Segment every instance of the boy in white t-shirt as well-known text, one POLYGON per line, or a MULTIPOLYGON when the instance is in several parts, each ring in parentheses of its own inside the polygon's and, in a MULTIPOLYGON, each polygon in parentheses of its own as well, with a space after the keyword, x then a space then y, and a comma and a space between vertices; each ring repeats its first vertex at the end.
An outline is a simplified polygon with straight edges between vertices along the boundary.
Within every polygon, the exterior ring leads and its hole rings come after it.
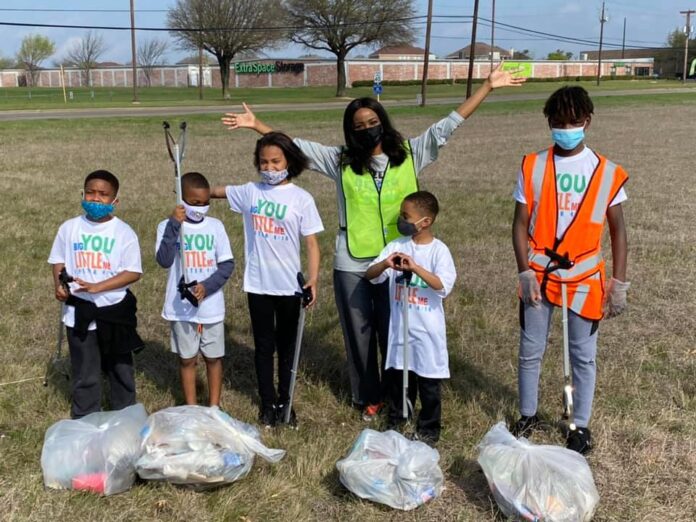
POLYGON ((63 302, 63 322, 66 326, 72 373, 71 415, 75 419, 101 410, 101 373, 105 373, 109 382, 110 408, 116 410, 135 404, 135 385, 132 352, 142 349, 144 345, 137 333, 136 300, 128 287, 140 279, 142 272, 138 238, 129 225, 112 215, 118 202, 119 182, 113 174, 104 170, 96 170, 85 178, 82 205, 85 214, 68 220, 61 225, 54 240, 48 261, 52 265, 56 299, 63 302), (60 275, 63 270, 74 279, 67 290, 61 283, 60 275))
POLYGON ((390 318, 388 348, 386 367, 389 373, 390 393, 389 426, 395 429, 406 421, 402 417, 402 381, 404 341, 402 292, 404 287, 397 279, 405 271, 412 272, 408 290, 409 401, 414 405, 418 394, 421 404, 416 429, 416 438, 432 444, 439 440, 441 428, 441 380, 450 378, 443 299, 450 294, 456 279, 456 271, 450 251, 443 242, 434 237, 431 229, 439 211, 438 201, 430 192, 419 191, 409 195, 403 200, 397 226, 403 237, 390 242, 370 265, 365 275, 373 284, 379 284, 388 279, 390 288, 390 318))
MULTIPOLYGON (((267 428, 283 421, 289 401, 289 389, 300 307, 299 287, 297 275, 301 271, 300 248, 303 237, 307 250, 308 276, 304 287, 311 291, 312 299, 308 306, 312 306, 316 300, 320 253, 316 235, 324 229, 312 195, 290 181, 306 168, 307 158, 286 134, 272 131, 257 141, 253 161, 261 178, 260 182, 214 187, 211 194, 213 198, 227 198, 232 211, 243 214, 245 237, 245 257, 244 290, 247 294, 255 347, 255 364, 261 403, 259 421, 267 428), (274 385, 274 352, 278 352, 278 389, 274 385)), ((291 409, 290 424, 296 425, 295 413, 291 409)))
POLYGON ((518 268, 520 305, 519 388, 521 417, 511 429, 516 436, 526 436, 540 424, 537 412, 540 371, 553 310, 563 304, 562 289, 565 285, 567 297, 570 364, 572 369, 574 418, 569 424, 566 447, 580 453, 587 453, 592 447, 589 423, 595 387, 597 343, 599 320, 619 315, 625 308, 629 284, 626 280, 627 244, 622 204, 627 198, 623 187, 628 177, 623 168, 590 149, 584 144, 585 132, 589 127, 594 108, 588 93, 580 86, 565 86, 552 93, 544 107, 554 146, 524 157, 514 196, 516 203, 513 227, 513 245, 518 268), (607 281, 601 251, 601 240, 605 222, 609 225, 613 263, 611 279, 607 281))
POLYGON ((189 405, 196 405, 196 366, 199 352, 206 362, 210 406, 219 406, 223 379, 222 359, 225 353, 224 323, 225 309, 222 288, 234 270, 234 261, 229 240, 221 221, 206 215, 209 209, 210 187, 206 178, 198 172, 190 172, 183 175, 181 180, 183 205, 176 206, 171 216, 159 224, 157 232, 156 253, 157 262, 164 268, 169 268, 166 293, 162 314, 163 318, 170 322, 171 336, 171 350, 179 356, 180 376, 185 403, 189 405), (179 255, 181 226, 183 228, 184 262, 189 288, 179 286, 184 283, 179 255))

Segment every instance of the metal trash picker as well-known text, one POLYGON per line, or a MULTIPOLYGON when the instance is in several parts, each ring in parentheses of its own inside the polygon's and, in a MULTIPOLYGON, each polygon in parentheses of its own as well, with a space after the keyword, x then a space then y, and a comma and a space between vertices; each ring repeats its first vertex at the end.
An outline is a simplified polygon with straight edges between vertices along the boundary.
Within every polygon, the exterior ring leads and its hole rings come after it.
MULTIPOLYGON (((48 362, 43 382, 43 386, 48 386, 48 382, 50 373, 55 364, 60 361, 64 334, 63 318, 65 309, 65 305, 63 302, 59 302, 59 316, 57 336, 56 349, 54 353, 48 362)), ((70 296, 69 283, 73 281, 73 277, 67 274, 65 267, 63 267, 59 275, 59 282, 70 296)), ((69 374, 62 372, 60 373, 67 379, 69 379, 69 374)))
POLYGON ((411 271, 403 271, 401 276, 397 277, 395 282, 397 285, 402 284, 401 294, 402 312, 403 338, 403 350, 402 361, 403 365, 402 376, 402 417, 408 421, 409 411, 413 416, 413 406, 408 397, 409 365, 409 315, 408 311, 409 305, 408 298, 410 282, 413 275, 411 271))
POLYGON ((285 409, 283 422, 287 424, 290 423, 294 393, 296 383, 297 371, 299 363, 301 346, 303 337, 306 309, 312 298, 311 290, 305 287, 306 282, 302 273, 298 271, 297 280, 301 291, 295 293, 295 295, 301 298, 301 306, 298 320, 298 324, 294 354, 289 391, 289 398, 287 407, 285 409))
MULTIPOLYGON (((568 422, 568 428, 573 432, 576 428, 574 421, 573 388, 572 376, 570 363, 568 321, 568 309, 567 288, 566 283, 561 282, 562 312, 563 348, 563 369, 564 377, 563 400, 563 412, 562 419, 568 422)), ((558 269, 568 270, 575 264, 568 258, 567 254, 561 255, 547 247, 545 253, 555 264, 546 268, 546 275, 558 269)))
MULTIPOLYGON (((186 136, 187 126, 186 122, 181 122, 179 126, 180 129, 179 140, 175 140, 170 131, 170 125, 167 121, 163 121, 163 127, 165 134, 165 141, 169 155, 174 164, 175 170, 175 188, 177 205, 183 204, 183 197, 181 181, 181 163, 185 156, 186 136)), ((178 283, 178 290, 182 299, 188 300, 193 306, 197 307, 199 303, 197 299, 189 289, 199 283, 196 281, 189 282, 187 277, 185 251, 184 250, 184 228, 182 223, 179 232, 179 260, 181 277, 178 283)))

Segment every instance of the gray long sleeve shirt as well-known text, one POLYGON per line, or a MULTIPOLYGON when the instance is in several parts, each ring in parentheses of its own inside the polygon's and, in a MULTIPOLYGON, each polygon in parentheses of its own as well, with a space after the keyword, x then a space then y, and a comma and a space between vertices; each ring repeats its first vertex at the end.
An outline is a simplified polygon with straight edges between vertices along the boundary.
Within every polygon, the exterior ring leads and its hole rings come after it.
MULTIPOLYGON (((327 146, 314 142, 297 138, 293 140, 309 159, 309 168, 331 178, 336 183, 336 191, 339 226, 346 228, 346 216, 341 177, 342 173, 341 160, 342 147, 332 146, 327 146)), ((464 118, 454 110, 446 117, 432 125, 422 134, 409 140, 417 177, 420 172, 437 159, 441 147, 445 145, 452 133, 464 122, 464 118)), ((348 251, 345 230, 339 230, 336 238, 334 264, 334 269, 342 271, 364 273, 372 260, 358 260, 352 257, 348 251)), ((372 157, 372 170, 375 177, 382 178, 390 160, 386 154, 380 154, 372 157)))

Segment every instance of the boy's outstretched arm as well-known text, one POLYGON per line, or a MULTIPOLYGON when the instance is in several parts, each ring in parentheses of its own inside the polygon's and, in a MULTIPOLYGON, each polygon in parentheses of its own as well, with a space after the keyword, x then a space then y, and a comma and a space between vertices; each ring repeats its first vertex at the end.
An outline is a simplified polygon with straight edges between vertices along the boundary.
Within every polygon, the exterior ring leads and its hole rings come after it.
POLYGON ((455 110, 464 118, 468 118, 479 106, 492 90, 499 88, 508 86, 517 87, 521 86, 526 80, 525 78, 517 78, 513 76, 515 71, 503 71, 503 61, 490 74, 480 87, 465 101, 455 110))
POLYGON ((254 130, 260 134, 263 135, 273 131, 272 127, 271 127, 259 120, 246 104, 247 103, 243 103, 244 113, 226 113, 221 119, 222 123, 230 130, 233 130, 241 128, 248 128, 254 130))
POLYGON ((226 199, 227 195, 226 194, 226 187, 224 186, 215 186, 211 188, 210 196, 211 198, 220 199, 226 199))
POLYGON ((317 299, 317 287, 319 274, 320 260, 320 250, 318 240, 316 234, 309 234, 305 239, 307 250, 308 274, 308 278, 304 288, 311 288, 312 299, 308 306, 313 306, 317 299))

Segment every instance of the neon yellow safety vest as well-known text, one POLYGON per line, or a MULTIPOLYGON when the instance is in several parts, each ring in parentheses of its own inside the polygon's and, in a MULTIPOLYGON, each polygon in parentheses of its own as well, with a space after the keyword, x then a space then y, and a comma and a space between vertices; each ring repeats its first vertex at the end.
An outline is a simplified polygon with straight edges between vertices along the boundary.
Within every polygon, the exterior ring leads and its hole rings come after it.
POLYGON ((407 157, 401 165, 395 166, 388 165, 382 181, 381 190, 378 190, 373 176, 368 173, 361 175, 356 174, 348 164, 344 166, 342 172, 342 185, 346 215, 347 244, 350 255, 357 259, 369 259, 377 257, 386 244, 400 236, 397 226, 401 203, 406 196, 419 190, 410 144, 405 142, 407 157))

